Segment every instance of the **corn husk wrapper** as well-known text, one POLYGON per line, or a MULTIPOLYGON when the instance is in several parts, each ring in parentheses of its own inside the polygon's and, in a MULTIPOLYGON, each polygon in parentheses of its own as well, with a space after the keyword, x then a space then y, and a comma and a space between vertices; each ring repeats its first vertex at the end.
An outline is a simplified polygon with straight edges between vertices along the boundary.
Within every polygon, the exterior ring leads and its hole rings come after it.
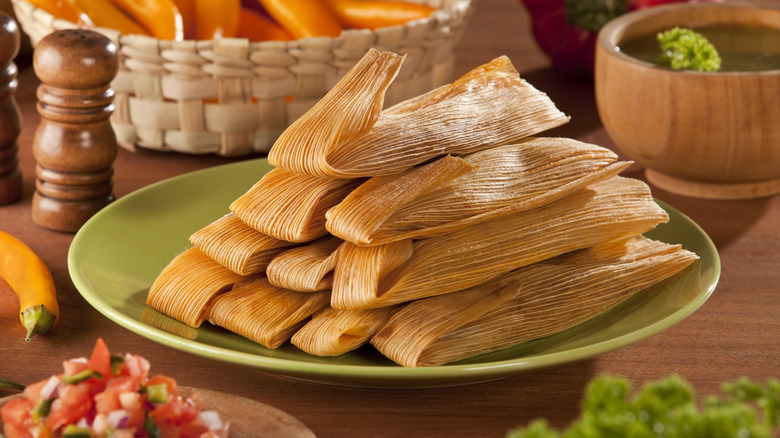
POLYGON ((359 246, 345 241, 339 249, 339 254, 334 274, 334 281, 332 287, 331 306, 338 309, 347 310, 359 310, 382 307, 400 303, 407 300, 390 300, 378 296, 376 292, 383 284, 384 278, 389 277, 395 270, 400 268, 412 258, 416 244, 411 239, 407 239, 382 245, 368 246, 359 246))
POLYGON ((262 233, 250 227, 231 213, 229 213, 197 231, 190 236, 190 242, 196 247, 213 259, 239 275, 250 275, 264 272, 266 267, 273 257, 295 244, 291 242, 280 240, 262 233))
MULTIPOLYGON (((521 78, 507 57, 502 56, 469 72, 454 82, 371 115, 376 123, 362 123, 370 119, 364 114, 366 105, 360 99, 374 98, 387 87, 379 87, 371 74, 364 80, 354 80, 353 75, 360 77, 367 68, 362 60, 347 75, 350 84, 357 83, 357 90, 337 86, 326 95, 324 104, 315 106, 282 134, 269 152, 269 163, 292 171, 330 178, 353 178, 396 174, 440 156, 451 154, 462 155, 501 145, 513 143, 568 122, 568 117, 557 109, 547 95, 539 91, 521 78), (340 111, 334 113, 333 108, 341 106, 340 111)), ((395 64, 388 62, 387 68, 395 68, 395 64)), ((368 60, 377 56, 369 52, 368 60)))
POLYGON ((494 309, 507 305, 517 292, 514 288, 507 287, 506 282, 491 281, 457 292, 414 301, 404 305, 388 319, 387 323, 376 331, 369 342, 384 355, 398 364, 409 367, 421 366, 417 362, 419 354, 428 344, 467 323, 478 318, 494 309))
POLYGON ((340 310, 329 307, 318 313, 291 337, 291 343, 300 349, 310 354, 318 356, 337 356, 348 352, 368 343, 370 339, 389 319, 392 314, 399 309, 396 305, 377 309, 357 310, 340 310))
POLYGON ((329 292, 303 293, 285 290, 272 285, 262 276, 251 283, 246 283, 218 296, 209 309, 207 317, 211 323, 220 326, 269 348, 274 349, 282 345, 316 312, 328 304, 329 292))
POLYGON ((668 220, 668 215, 653 200, 648 186, 640 180, 618 177, 613 177, 536 209, 502 216, 440 237, 413 242, 411 254, 383 249, 406 241, 368 247, 345 243, 341 249, 335 272, 331 305, 340 309, 359 309, 381 307, 460 290, 480 284, 511 270, 568 252, 613 240, 643 233, 668 220), (384 266, 373 265, 377 254, 381 254, 384 266), (390 271, 386 266, 396 267, 390 271))
POLYGON ((312 241, 328 234, 325 225, 325 212, 338 203, 350 192, 360 184, 363 180, 341 180, 315 177, 299 174, 276 168, 267 173, 245 193, 235 200, 230 207, 231 212, 250 227, 260 232, 280 240, 299 243, 312 241))
POLYGON ((326 213, 326 228, 333 234, 358 245, 375 245, 408 238, 429 238, 469 226, 496 216, 539 207, 585 186, 616 175, 631 163, 616 163, 618 155, 607 149, 565 138, 531 138, 515 145, 502 146, 474 153, 461 158, 446 156, 398 175, 374 177, 362 184, 326 213))
POLYGON ((696 255, 681 248, 641 237, 637 237, 624 241, 617 241, 572 253, 524 267, 504 275, 492 283, 494 289, 481 286, 469 290, 413 302, 398 311, 370 342, 385 355, 400 364, 410 367, 439 365, 506 348, 563 331, 596 317, 644 289, 678 273, 697 259, 696 255), (459 295, 465 295, 475 302, 490 301, 480 312, 462 307, 464 299, 459 295), (512 297, 504 302, 490 298, 497 293, 512 297))
POLYGON ((267 266, 266 273, 269 282, 274 285, 286 289, 303 292, 312 292, 331 289, 333 282, 333 275, 338 255, 338 249, 343 242, 342 240, 331 236, 322 238, 306 245, 284 251, 275 257, 267 266))
POLYGON ((232 288, 235 284, 247 281, 247 277, 240 276, 217 262, 197 248, 192 247, 177 255, 163 270, 153 283, 147 296, 147 305, 192 327, 199 327, 205 319, 206 312, 213 299, 220 294, 232 288))
POLYGON ((384 105, 384 94, 401 67, 404 57, 396 54, 370 49, 321 100, 284 130, 269 152, 268 159, 271 165, 295 172, 318 176, 330 177, 333 172, 319 170, 323 166, 327 167, 328 155, 333 148, 348 143, 356 137, 365 133, 375 124, 384 105))

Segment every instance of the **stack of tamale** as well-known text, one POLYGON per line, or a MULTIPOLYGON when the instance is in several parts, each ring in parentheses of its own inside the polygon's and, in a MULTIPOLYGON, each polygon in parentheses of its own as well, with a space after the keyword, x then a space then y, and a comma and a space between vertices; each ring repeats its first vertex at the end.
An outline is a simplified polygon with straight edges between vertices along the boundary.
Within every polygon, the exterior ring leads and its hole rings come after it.
POLYGON ((500 57, 447 85, 386 109, 383 95, 401 67, 403 56, 371 50, 322 100, 281 134, 267 158, 275 168, 235 201, 223 217, 191 234, 192 247, 173 259, 151 286, 148 305, 195 328, 206 320, 274 349, 288 341, 308 353, 323 356, 339 355, 369 343, 390 359, 407 367, 440 365, 557 333, 593 318, 653 284, 680 272, 698 257, 680 247, 648 239, 641 234, 669 219, 643 182, 617 175, 629 165, 609 150, 570 139, 537 137, 540 133, 569 121, 546 96, 522 79, 506 57, 500 57))

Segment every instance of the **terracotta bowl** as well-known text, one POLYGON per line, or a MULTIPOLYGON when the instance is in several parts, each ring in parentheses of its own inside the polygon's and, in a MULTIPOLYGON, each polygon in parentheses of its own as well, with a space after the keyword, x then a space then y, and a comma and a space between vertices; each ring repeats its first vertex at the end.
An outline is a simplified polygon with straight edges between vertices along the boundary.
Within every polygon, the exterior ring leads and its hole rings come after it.
POLYGON ((687 27, 704 24, 756 24, 780 29, 780 6, 752 6, 744 4, 714 3, 688 3, 653 8, 631 12, 609 22, 600 32, 596 51, 595 88, 598 111, 607 132, 619 148, 631 159, 644 166, 648 180, 664 190, 689 196, 716 199, 737 199, 763 197, 780 193, 780 70, 753 72, 726 72, 708 73, 674 70, 638 60, 621 52, 618 47, 628 39, 650 33, 656 33, 676 26, 687 27))

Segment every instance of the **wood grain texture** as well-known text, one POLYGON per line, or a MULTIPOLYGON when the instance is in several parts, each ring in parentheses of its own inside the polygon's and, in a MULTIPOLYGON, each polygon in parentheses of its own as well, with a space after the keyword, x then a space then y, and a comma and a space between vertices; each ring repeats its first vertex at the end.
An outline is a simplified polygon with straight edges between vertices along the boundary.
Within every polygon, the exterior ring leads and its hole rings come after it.
MULTIPOLYGON (((500 381, 453 388, 409 390, 377 390, 313 384, 271 375, 261 371, 189 354, 154 343, 121 327, 97 312, 79 295, 69 278, 66 261, 72 235, 43 229, 30 222, 31 197, 34 186, 34 163, 30 149, 32 133, 37 123, 34 95, 36 80, 30 69, 21 72, 17 99, 23 111, 24 128, 20 138, 20 164, 24 177, 23 201, 0 207, 0 227, 28 243, 50 267, 58 289, 63 318, 53 333, 27 342, 14 310, 0 309, 0 376, 19 382, 31 382, 47 376, 64 358, 89 354, 97 336, 102 336, 113 351, 139 352, 151 360, 154 371, 176 377, 182 385, 196 386, 247 397, 276 407, 300 419, 319 437, 502 437, 508 429, 544 415, 556 426, 564 426, 578 415, 583 388, 597 374, 606 373, 627 376, 636 386, 674 372, 691 381, 701 396, 716 392, 721 382, 743 375, 759 380, 780 375, 780 235, 780 197, 735 201, 710 201, 673 194, 652 186, 655 196, 687 214, 709 234, 720 252, 723 274, 714 294, 699 310, 678 324, 637 344, 588 360, 524 374, 500 381)), ((597 113, 592 79, 564 79, 552 73, 547 60, 535 45, 528 28, 529 18, 519 1, 481 0, 457 52, 456 75, 502 54, 509 56, 524 78, 549 95, 562 111, 572 116, 570 123, 548 132, 610 147, 625 157, 604 130, 597 113)), ((132 153, 120 149, 115 165, 115 192, 118 198, 161 179, 236 160, 212 155, 190 156, 143 151, 132 153)), ((12 305, 16 297, 0 283, 0 306, 12 305)), ((636 164, 623 175, 643 178, 643 167, 636 164)))
POLYGON ((41 82, 37 92, 39 122, 32 145, 35 161, 36 189, 32 204, 32 220, 43 227, 64 232, 75 232, 94 214, 114 200, 113 187, 113 164, 117 151, 117 140, 109 119, 114 109, 113 102, 114 93, 110 85, 118 72, 119 58, 116 45, 102 34, 84 29, 70 29, 53 32, 41 40, 34 51, 33 62, 35 73, 41 82))
POLYGON ((17 139, 20 134, 21 127, 20 112, 14 96, 17 86, 17 80, 18 68, 14 61, 20 50, 20 30, 12 16, 0 11, 0 205, 6 204, 18 201, 22 195, 22 177, 18 167, 18 148, 17 139))

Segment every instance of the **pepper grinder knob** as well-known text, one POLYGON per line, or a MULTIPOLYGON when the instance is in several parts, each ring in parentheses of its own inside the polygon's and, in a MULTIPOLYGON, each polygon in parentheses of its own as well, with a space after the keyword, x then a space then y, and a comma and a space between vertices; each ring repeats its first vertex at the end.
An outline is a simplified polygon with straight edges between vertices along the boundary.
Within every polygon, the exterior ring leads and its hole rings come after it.
POLYGON ((114 200, 113 189, 113 163, 117 154, 117 140, 109 119, 114 110, 114 92, 110 85, 118 71, 119 63, 116 45, 106 37, 94 31, 83 29, 68 29, 53 32, 39 41, 33 54, 33 67, 41 83, 37 91, 38 104, 37 108, 41 118, 33 139, 33 152, 36 162, 36 190, 33 196, 32 216, 35 223, 43 227, 60 231, 75 232, 94 214, 114 200))
POLYGON ((21 131, 21 116, 14 96, 17 86, 17 67, 14 61, 20 49, 20 33, 16 22, 7 14, 0 12, 0 205, 11 203, 21 199, 23 189, 22 176, 18 166, 18 145, 17 141, 21 131))

